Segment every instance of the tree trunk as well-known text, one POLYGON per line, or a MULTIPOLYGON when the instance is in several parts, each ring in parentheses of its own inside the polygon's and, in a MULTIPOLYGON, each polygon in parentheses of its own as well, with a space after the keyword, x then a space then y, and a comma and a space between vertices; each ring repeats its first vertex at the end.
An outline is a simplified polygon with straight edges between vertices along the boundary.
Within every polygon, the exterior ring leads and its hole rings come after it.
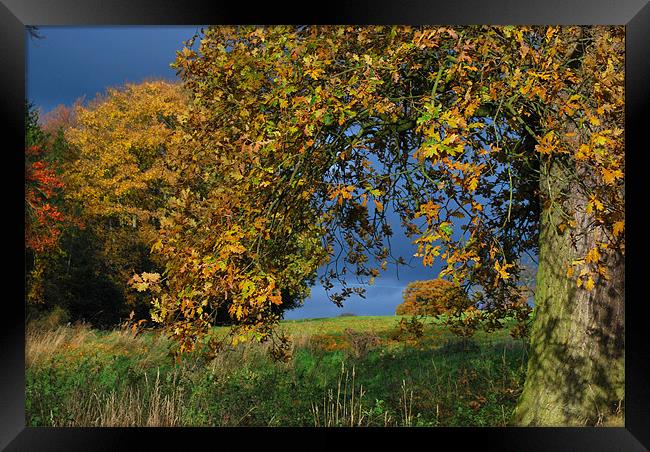
POLYGON ((555 162, 542 171, 540 178, 541 193, 550 194, 543 206, 540 222, 539 255, 534 322, 531 333, 531 345, 525 384, 515 414, 515 424, 525 426, 597 425, 622 422, 622 404, 624 397, 624 257, 613 252, 606 256, 606 265, 610 280, 599 279, 595 288, 590 291, 577 287, 575 279, 567 277, 567 269, 574 259, 582 258, 599 241, 605 241, 601 228, 588 225, 589 220, 584 211, 586 200, 578 187, 578 179, 589 180, 570 175, 563 163, 555 162), (557 226, 561 221, 557 204, 563 200, 565 211, 574 213, 577 227, 560 232, 557 226))

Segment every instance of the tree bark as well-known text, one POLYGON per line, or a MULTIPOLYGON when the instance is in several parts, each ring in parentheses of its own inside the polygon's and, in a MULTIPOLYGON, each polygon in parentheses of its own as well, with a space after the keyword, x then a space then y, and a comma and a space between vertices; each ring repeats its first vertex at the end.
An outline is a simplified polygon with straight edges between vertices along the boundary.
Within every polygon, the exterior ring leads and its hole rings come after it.
POLYGON ((600 279, 592 291, 577 287, 575 279, 567 277, 567 269, 573 260, 583 257, 598 242, 606 241, 602 228, 589 225, 589 217, 584 211, 587 201, 578 186, 580 181, 569 171, 566 162, 555 161, 542 170, 540 178, 541 193, 545 193, 540 221, 539 258, 533 327, 531 331, 531 343, 526 380, 515 414, 515 424, 525 426, 599 425, 622 422, 622 404, 624 397, 624 257, 618 253, 611 253, 605 256, 609 280, 600 279), (559 203, 563 203, 564 211, 574 213, 577 227, 560 232, 557 226, 561 221, 559 203))

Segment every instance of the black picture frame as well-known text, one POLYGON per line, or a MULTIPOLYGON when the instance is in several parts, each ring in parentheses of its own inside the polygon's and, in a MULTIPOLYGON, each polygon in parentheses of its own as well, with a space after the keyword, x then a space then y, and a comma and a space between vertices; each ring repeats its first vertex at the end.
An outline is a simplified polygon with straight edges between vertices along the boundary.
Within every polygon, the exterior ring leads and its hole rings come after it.
MULTIPOLYGON (((306 10, 305 3, 183 2, 168 0, 0 0, 0 80, 3 138, 10 138, 2 164, 2 206, 7 209, 23 210, 23 154, 20 150, 24 142, 25 68, 26 26, 83 25, 164 25, 225 24, 435 24, 601 24, 626 26, 626 236, 633 242, 626 250, 626 289, 630 302, 626 303, 626 385, 625 428, 454 428, 408 429, 408 445, 421 440, 426 447, 448 444, 500 450, 535 451, 539 450, 640 451, 650 449, 650 358, 647 346, 647 321, 643 309, 641 249, 635 242, 640 237, 646 193, 643 185, 644 121, 647 117, 650 94, 650 7, 647 0, 529 0, 397 1, 328 1, 306 10)), ((3 291, 2 313, 4 322, 0 331, 0 448, 13 451, 50 450, 122 450, 134 448, 136 443, 146 442, 148 449, 168 448, 173 437, 180 436, 186 445, 199 448, 199 441, 205 440, 214 447, 225 446, 224 433, 236 441, 236 447, 251 448, 275 443, 283 447, 299 444, 304 448, 321 443, 333 447, 348 446, 349 429, 298 429, 308 434, 297 441, 288 442, 285 435, 297 433, 292 429, 255 429, 259 435, 236 429, 66 428, 34 428, 25 426, 25 310, 19 299, 24 293, 24 224, 16 220, 13 212, 4 219, 4 283, 16 291, 3 291)), ((388 428, 355 433, 376 441, 392 440, 397 430, 388 428)))

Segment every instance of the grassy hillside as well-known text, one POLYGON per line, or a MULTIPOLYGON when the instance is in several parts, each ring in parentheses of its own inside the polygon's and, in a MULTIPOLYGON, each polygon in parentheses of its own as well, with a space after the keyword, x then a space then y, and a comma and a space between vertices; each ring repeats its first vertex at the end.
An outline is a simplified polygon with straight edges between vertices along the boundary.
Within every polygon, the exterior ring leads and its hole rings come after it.
POLYGON ((169 340, 157 333, 147 333, 135 337, 127 331, 100 332, 81 326, 60 328, 46 332, 29 329, 27 340, 26 398, 27 426, 179 425, 200 426, 260 425, 281 426, 371 425, 390 426, 507 426, 523 381, 525 366, 525 356, 522 343, 511 339, 506 331, 489 334, 479 333, 468 343, 463 344, 441 326, 428 321, 421 339, 399 336, 397 326, 400 317, 350 317, 284 321, 280 326, 293 338, 292 359, 287 363, 274 362, 267 356, 264 344, 243 344, 208 361, 198 356, 190 356, 179 363, 169 356, 169 340))

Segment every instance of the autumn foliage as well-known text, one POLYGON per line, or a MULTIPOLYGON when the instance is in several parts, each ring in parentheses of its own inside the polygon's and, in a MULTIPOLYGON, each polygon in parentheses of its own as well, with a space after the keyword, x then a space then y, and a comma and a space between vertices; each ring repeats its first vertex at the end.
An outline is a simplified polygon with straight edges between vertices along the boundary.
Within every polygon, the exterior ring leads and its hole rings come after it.
POLYGON ((56 203, 57 198, 65 185, 48 163, 38 158, 44 155, 44 149, 38 146, 31 146, 25 150, 26 161, 25 176, 26 189, 25 194, 26 234, 26 247, 31 249, 38 253, 44 252, 53 248, 56 244, 64 224, 65 217, 56 203))
POLYGON ((25 172, 25 245, 27 261, 26 266, 26 276, 27 284, 26 299, 33 304, 41 305, 45 302, 44 289, 44 273, 47 257, 58 252, 61 235, 68 228, 80 225, 76 218, 65 211, 64 200, 65 184, 60 174, 61 169, 53 155, 53 151, 48 135, 42 131, 38 123, 38 113, 32 105, 27 103, 25 113, 25 148, 24 152, 25 172))
POLYGON ((336 279, 344 289, 329 296, 338 304, 359 288, 346 287, 346 274, 372 281, 389 262, 402 262, 391 255, 389 244, 392 229, 386 211, 398 213, 425 266, 443 263, 442 278, 475 284, 488 324, 494 326, 517 306, 513 301, 519 298, 517 258, 537 247, 540 212, 552 209, 562 213, 557 231, 570 234, 578 225, 577 215, 590 217, 591 227, 602 229, 602 239, 564 271, 588 292, 607 274, 605 253, 623 251, 623 173, 622 92, 623 36, 621 28, 589 27, 211 27, 191 41, 178 55, 175 65, 191 101, 187 114, 179 118, 174 141, 177 189, 167 204, 154 251, 165 264, 166 279, 153 303, 155 318, 167 325, 187 350, 210 328, 213 312, 226 310, 238 326, 237 338, 252 335, 267 340, 277 319, 270 308, 280 300, 280 287, 304 295, 321 265, 321 284, 329 291, 336 279), (577 186, 587 201, 576 210, 539 185, 539 173, 560 162, 593 183, 577 186), (573 62, 577 56, 586 60, 579 74, 573 62), (567 122, 576 123, 576 130, 565 131, 567 122))
MULTIPOLYGON (((67 139, 79 157, 63 171, 68 203, 77 207, 103 243, 103 258, 135 292, 150 296, 152 319, 164 325, 185 351, 192 350, 219 318, 228 317, 235 325, 232 342, 252 337, 286 344, 273 334, 285 293, 304 301, 317 277, 335 304, 364 289, 346 285, 351 275, 370 283, 389 265, 405 262, 391 253, 392 213, 398 216, 425 267, 442 264, 440 275, 457 285, 472 284, 481 315, 463 302, 456 318, 485 320, 486 330, 498 327, 505 316, 526 319, 529 307, 515 301, 520 299, 518 258, 538 248, 540 216, 545 212, 556 212, 558 234, 580 235, 597 230, 597 241, 561 271, 581 290, 591 291, 608 278, 608 256, 624 252, 623 31, 622 27, 478 27, 243 26, 207 28, 185 44, 174 62, 181 84, 153 81, 108 90, 104 96, 75 108, 74 115, 58 114, 67 139), (574 184, 574 195, 555 193, 539 184, 540 175, 559 164, 585 184, 574 184), (127 258, 136 253, 138 264, 127 258), (142 249, 152 253, 144 260, 142 249)), ((34 176, 56 188, 46 167, 29 167, 34 176)), ((56 221, 57 212, 43 206, 43 214, 56 221)))
MULTIPOLYGON (((103 264, 89 274, 106 273, 122 293, 150 307, 150 317, 175 339, 182 353, 200 346, 215 350, 249 339, 270 342, 273 357, 287 359, 288 340, 275 329, 287 300, 304 301, 317 279, 336 305, 364 288, 350 282, 370 283, 391 265, 405 264, 403 256, 394 256, 390 241, 398 218, 424 268, 439 268, 430 280, 411 284, 397 313, 441 315, 452 332, 467 338, 480 328, 492 332, 514 319, 513 337, 527 335, 531 309, 522 293, 522 256, 540 255, 541 306, 552 310, 539 322, 537 356, 556 368, 564 361, 539 350, 581 336, 576 347, 585 349, 596 329, 615 350, 600 353, 622 364, 622 311, 625 245, 624 28, 595 26, 469 26, 447 27, 371 26, 215 26, 199 32, 178 51, 174 64, 181 82, 149 81, 111 89, 94 101, 57 111, 51 119, 71 148, 66 161, 41 158, 43 140, 35 131, 26 148, 26 247, 37 254, 53 248, 65 223, 62 205, 82 218, 92 234, 93 248, 82 252, 103 264), (217 341, 210 329, 226 318, 233 326, 229 335, 217 341), (471 302, 459 287, 472 287, 471 302), (603 299, 612 306, 596 306, 603 299)), ((404 321, 416 333, 419 325, 404 321)), ((540 385, 549 380, 540 372, 540 385)))
POLYGON ((437 316, 459 308, 463 310, 472 305, 472 302, 458 285, 446 280, 438 279, 433 280, 419 281, 414 281, 408 284, 403 294, 403 303, 397 306, 396 311, 396 315, 432 316, 437 316))

